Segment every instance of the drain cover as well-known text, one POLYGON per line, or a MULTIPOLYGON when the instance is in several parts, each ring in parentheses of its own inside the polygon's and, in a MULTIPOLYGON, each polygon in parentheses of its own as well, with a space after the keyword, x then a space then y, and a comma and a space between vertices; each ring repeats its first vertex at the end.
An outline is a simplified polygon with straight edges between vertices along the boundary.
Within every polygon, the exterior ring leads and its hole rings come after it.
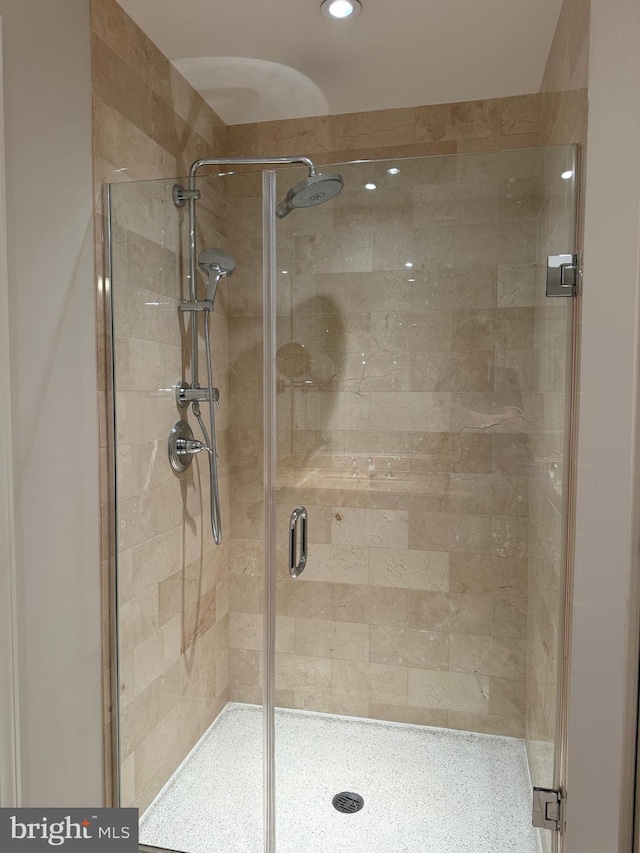
POLYGON ((332 803, 336 810, 343 813, 354 813, 360 811, 364 805, 364 800, 360 795, 350 792, 342 792, 334 796, 332 803))

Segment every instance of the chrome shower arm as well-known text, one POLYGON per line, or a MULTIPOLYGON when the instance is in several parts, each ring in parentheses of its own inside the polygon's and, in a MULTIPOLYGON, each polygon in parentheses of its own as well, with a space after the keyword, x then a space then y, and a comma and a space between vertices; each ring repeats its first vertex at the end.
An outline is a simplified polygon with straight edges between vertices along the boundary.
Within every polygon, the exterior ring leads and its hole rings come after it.
POLYGON ((269 165, 290 165, 301 164, 307 166, 311 176, 316 176, 316 168, 313 162, 309 158, 302 156, 291 156, 287 157, 273 157, 255 158, 247 157, 225 158, 207 158, 198 160, 193 163, 190 169, 189 176, 189 191, 195 190, 195 181, 197 173, 200 169, 209 166, 258 165, 266 166, 269 165))

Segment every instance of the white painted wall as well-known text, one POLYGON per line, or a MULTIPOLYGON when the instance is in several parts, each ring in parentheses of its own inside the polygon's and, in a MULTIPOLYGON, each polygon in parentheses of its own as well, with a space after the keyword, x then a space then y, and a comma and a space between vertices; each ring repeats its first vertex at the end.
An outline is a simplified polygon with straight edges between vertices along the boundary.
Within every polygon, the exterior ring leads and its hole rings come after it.
POLYGON ((91 92, 89 0, 0 0, 4 37, 4 93, 7 194, 7 216, 15 525, 18 596, 22 795, 23 805, 98 805, 102 803, 100 572, 97 394, 93 266, 91 92))
POLYGON ((576 565, 569 732, 567 853, 611 853, 628 850, 628 783, 633 761, 628 699, 634 685, 633 670, 637 650, 634 635, 637 616, 638 508, 635 493, 638 465, 636 454, 640 287, 640 5, 637 0, 592 0, 589 121, 584 264, 585 270, 579 424, 576 565))

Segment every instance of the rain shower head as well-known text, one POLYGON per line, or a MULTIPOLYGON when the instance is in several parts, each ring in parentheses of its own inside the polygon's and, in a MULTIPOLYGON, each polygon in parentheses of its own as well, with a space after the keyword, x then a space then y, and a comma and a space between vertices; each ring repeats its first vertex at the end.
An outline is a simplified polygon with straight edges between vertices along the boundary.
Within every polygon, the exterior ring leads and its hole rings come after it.
POLYGON ((236 267, 236 260, 232 254, 222 249, 216 248, 208 248, 199 253, 198 260, 198 264, 202 272, 206 275, 208 280, 205 299, 209 301, 214 302, 217 286, 221 278, 226 277, 232 274, 236 267))
POLYGON ((291 188, 286 197, 277 207, 276 214, 279 218, 285 218, 293 209, 313 207, 330 200, 339 194, 343 188, 344 181, 341 175, 336 173, 330 174, 319 174, 311 173, 308 177, 291 188))

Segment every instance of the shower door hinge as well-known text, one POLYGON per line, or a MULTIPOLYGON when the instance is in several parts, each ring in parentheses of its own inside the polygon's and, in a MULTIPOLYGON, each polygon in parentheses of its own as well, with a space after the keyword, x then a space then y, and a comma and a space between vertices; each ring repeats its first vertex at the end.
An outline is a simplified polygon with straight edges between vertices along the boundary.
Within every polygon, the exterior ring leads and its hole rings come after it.
POLYGON ((563 791, 559 790, 534 787, 533 792, 533 810, 532 823, 534 827, 555 831, 562 834, 564 829, 564 810, 565 796, 563 791))
POLYGON ((578 291, 579 271, 579 258, 577 254, 548 255, 547 266, 546 297, 571 297, 576 295, 578 291))

